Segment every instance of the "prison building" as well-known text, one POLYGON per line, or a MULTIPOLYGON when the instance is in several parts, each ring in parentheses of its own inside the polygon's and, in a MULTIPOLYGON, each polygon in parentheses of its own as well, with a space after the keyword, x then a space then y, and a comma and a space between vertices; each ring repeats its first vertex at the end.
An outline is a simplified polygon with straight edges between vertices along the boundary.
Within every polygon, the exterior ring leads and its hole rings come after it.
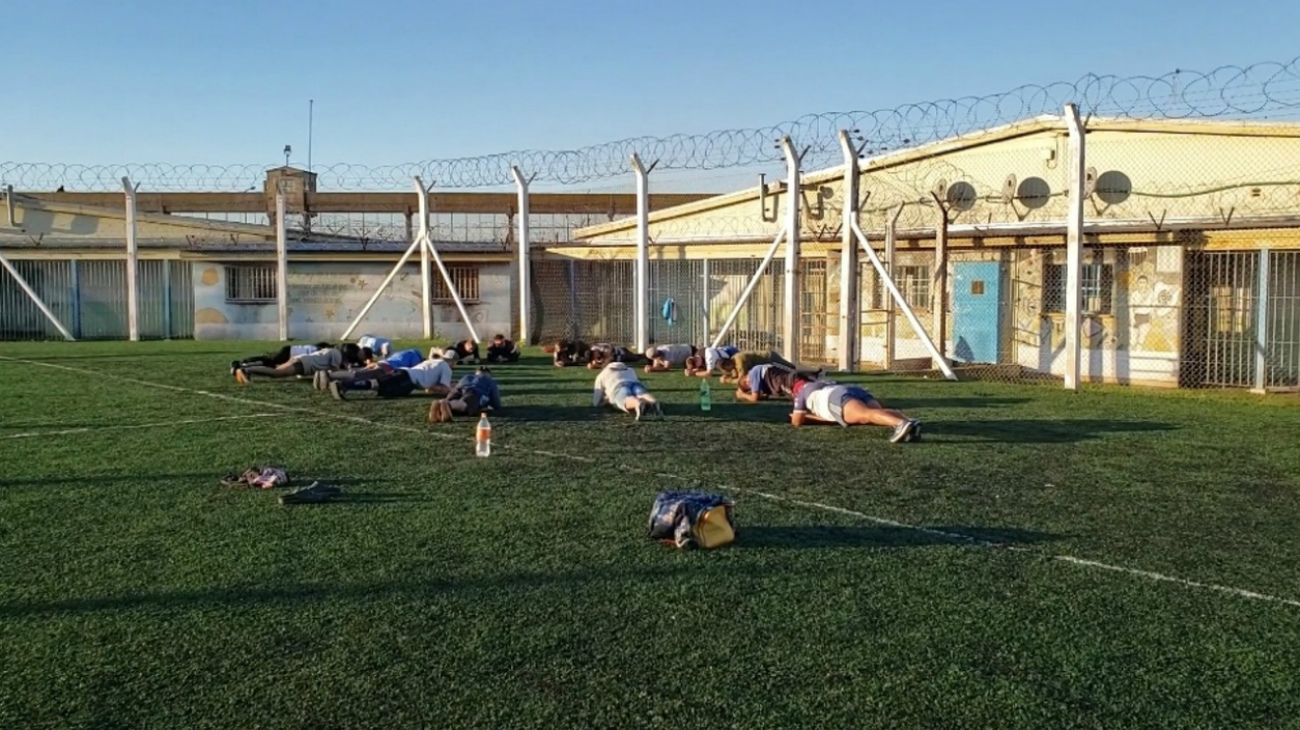
MULTIPOLYGON (((313 173, 285 166, 267 171, 262 191, 238 193, 210 192, 137 192, 135 222, 138 262, 139 333, 144 340, 169 338, 271 340, 278 338, 275 201, 278 192, 286 199, 288 330, 294 340, 336 339, 361 310, 404 253, 417 231, 418 196, 412 192, 318 192, 313 173)), ((9 198, 0 223, 0 250, 76 339, 126 339, 128 330, 125 197, 123 193, 16 191, 9 198)), ((517 199, 513 193, 439 192, 429 194, 429 234, 480 336, 511 332, 518 317, 516 247, 517 199)), ((632 195, 545 193, 531 195, 530 238, 538 245, 568 241, 576 228, 626 215, 636 209, 632 195)), ((415 339, 423 335, 421 266, 418 254, 402 269, 362 322, 361 330, 415 339)), ((59 339, 61 334, 7 273, 0 270, 0 339, 59 339)), ((446 339, 464 338, 468 333, 441 274, 434 267, 431 278, 434 335, 446 339)), ((651 204, 665 208, 703 195, 654 195, 651 204)))
MULTIPOLYGON (((1080 377, 1085 381, 1164 386, 1295 387, 1300 381, 1300 124, 1087 119, 1080 377)), ((933 336, 942 324, 944 354, 961 370, 1019 379, 1063 376, 1069 136, 1064 118, 1045 116, 945 141, 859 157, 859 222, 902 295, 933 336)), ((788 191, 782 182, 767 184, 654 212, 649 217, 651 288, 655 303, 671 298, 680 314, 677 323, 655 322, 657 337, 700 342, 722 322, 755 265, 785 224, 788 191)), ((843 270, 844 165, 800 176, 799 358, 835 364, 840 353, 840 302, 845 281, 855 290, 853 359, 864 369, 929 368, 932 361, 864 255, 851 258, 857 275, 845 277, 843 270)), ((547 246, 544 259, 570 258, 621 272, 635 256, 636 220, 627 218, 578 230, 573 245, 547 246)), ((783 275, 779 254, 739 316, 732 337, 746 346, 784 346, 780 341, 783 275)))

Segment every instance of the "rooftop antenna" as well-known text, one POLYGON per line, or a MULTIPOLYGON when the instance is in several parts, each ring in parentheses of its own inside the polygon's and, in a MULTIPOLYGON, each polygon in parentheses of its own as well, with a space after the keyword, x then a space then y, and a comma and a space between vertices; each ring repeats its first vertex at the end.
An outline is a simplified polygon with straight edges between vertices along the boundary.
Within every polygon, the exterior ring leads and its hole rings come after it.
POLYGON ((312 151, 313 133, 314 99, 309 99, 309 118, 308 141, 307 164, 308 171, 312 171, 312 151))
POLYGON ((291 145, 286 144, 283 149, 283 153, 285 157, 285 166, 288 167, 292 150, 291 145))

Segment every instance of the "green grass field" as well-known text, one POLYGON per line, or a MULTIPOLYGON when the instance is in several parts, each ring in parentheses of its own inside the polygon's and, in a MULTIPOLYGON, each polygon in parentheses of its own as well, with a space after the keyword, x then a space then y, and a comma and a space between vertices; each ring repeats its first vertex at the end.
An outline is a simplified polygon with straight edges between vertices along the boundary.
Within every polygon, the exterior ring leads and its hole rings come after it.
POLYGON ((589 407, 591 372, 556 370, 540 357, 497 370, 508 409, 494 418, 495 454, 473 459, 471 422, 428 428, 425 399, 333 401, 300 382, 235 384, 225 370, 230 358, 260 350, 258 343, 2 344, 0 364, 0 727, 553 727, 790 728, 839 727, 1300 727, 1300 410, 1294 400, 1243 394, 1090 388, 1074 395, 1052 388, 861 376, 878 397, 926 421, 925 443, 891 446, 883 429, 789 428, 786 404, 738 405, 720 390, 709 414, 695 408, 695 383, 673 373, 645 378, 669 405, 667 421, 643 423, 589 407), (685 485, 725 491, 737 500, 738 543, 712 552, 680 552, 644 539, 644 522, 656 491, 685 485), (221 474, 261 460, 282 463, 296 476, 340 483, 347 497, 330 505, 280 507, 274 493, 221 488, 221 474))

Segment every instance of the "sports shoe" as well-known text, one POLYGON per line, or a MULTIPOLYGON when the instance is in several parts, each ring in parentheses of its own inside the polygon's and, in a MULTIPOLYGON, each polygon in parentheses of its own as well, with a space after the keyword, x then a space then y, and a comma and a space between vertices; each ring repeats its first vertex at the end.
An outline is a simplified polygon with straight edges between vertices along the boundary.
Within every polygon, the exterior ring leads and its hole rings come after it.
POLYGON ((908 437, 912 430, 913 426, 916 422, 912 420, 905 420, 895 427, 889 439, 891 443, 899 443, 905 441, 908 437))
POLYGON ((238 384, 248 385, 250 381, 246 372, 241 368, 234 369, 234 378, 238 384))
POLYGON ((922 422, 913 419, 912 423, 913 425, 905 441, 913 443, 922 441, 922 422))
POLYGON ((234 377, 235 372, 240 369, 242 363, 238 360, 232 360, 230 367, 230 374, 234 377))
POLYGON ((651 404, 657 417, 661 421, 665 419, 661 405, 657 400, 651 404))
POLYGON ((330 381, 328 384, 328 390, 333 398, 340 401, 346 400, 345 390, 341 387, 341 383, 337 381, 330 381))

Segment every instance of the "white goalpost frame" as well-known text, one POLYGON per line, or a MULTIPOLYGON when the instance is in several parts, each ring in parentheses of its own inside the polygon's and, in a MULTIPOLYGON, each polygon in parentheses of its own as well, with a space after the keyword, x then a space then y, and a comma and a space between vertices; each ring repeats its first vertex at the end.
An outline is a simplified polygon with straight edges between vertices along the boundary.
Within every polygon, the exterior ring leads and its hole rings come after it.
POLYGON ((856 370, 858 342, 856 322, 858 318, 859 290, 857 273, 858 263, 852 227, 845 221, 857 221, 859 212, 859 188, 860 178, 857 151, 847 130, 840 130, 839 137, 845 165, 841 222, 842 242, 840 268, 838 369, 847 372, 856 370))
MULTIPOLYGON (((417 175, 413 178, 415 189, 419 195, 420 221, 419 231, 402 256, 340 338, 346 341, 379 298, 418 249, 425 255, 429 256, 437 267, 471 337, 477 343, 480 339, 456 287, 453 282, 446 267, 431 240, 428 223, 428 189, 417 175)), ((425 276, 425 287, 431 287, 430 277, 425 276)), ((431 306, 426 310, 431 314, 431 306)))
POLYGON ((530 247, 530 214, 529 179, 525 178, 519 166, 511 166, 511 173, 516 183, 518 202, 518 224, 517 228, 518 264, 519 342, 526 346, 530 341, 529 325, 530 321, 531 277, 530 247))
POLYGON ((276 210, 276 263, 278 338, 281 342, 289 341, 287 282, 287 224, 285 218, 286 204, 284 195, 282 191, 277 191, 275 202, 276 210))
POLYGON ((713 340, 711 346, 716 348, 721 345, 740 312, 775 256, 787 233, 783 226, 778 232, 758 267, 749 281, 713 340))
POLYGON ((1064 116, 1068 132, 1068 157, 1067 182, 1069 186, 1067 220, 1066 310, 1064 324, 1065 332, 1064 355, 1065 359, 1064 378, 1064 389, 1077 390, 1079 386, 1081 362, 1081 288, 1083 229, 1086 171, 1084 131, 1077 106, 1070 102, 1064 106, 1064 116))
POLYGON ((121 180, 125 195, 126 278, 127 288, 127 301, 128 335, 129 341, 139 341, 138 272, 138 255, 136 215, 137 214, 136 193, 138 186, 132 184, 128 177, 123 176, 121 180))
POLYGON ((7 257, 0 253, 0 264, 14 279, 26 295, 65 338, 70 341, 77 340, 53 313, 12 264, 7 257))
POLYGON ((798 278, 798 265, 800 257, 800 157, 796 152, 791 138, 787 135, 780 140, 787 168, 786 251, 784 268, 783 317, 783 346, 785 358, 793 362, 799 362, 800 328, 798 278))
POLYGON ((915 332, 931 355, 946 379, 957 380, 958 378, 923 326, 913 310, 901 293, 880 259, 869 244, 867 238, 856 221, 849 222, 861 246, 896 305, 902 310, 915 332))
POLYGON ((649 238, 648 215, 649 211, 648 188, 648 172, 637 153, 632 153, 630 160, 636 182, 636 253, 634 275, 634 288, 635 344, 637 353, 645 352, 649 344, 649 280, 648 260, 649 238))
MULTIPOLYGON (((885 303, 886 318, 885 329, 885 369, 893 371, 895 365, 897 352, 895 310, 894 300, 891 296, 885 303)), ((891 277, 896 268, 896 246, 897 222, 906 206, 901 202, 893 211, 885 231, 885 255, 884 264, 891 277)))

